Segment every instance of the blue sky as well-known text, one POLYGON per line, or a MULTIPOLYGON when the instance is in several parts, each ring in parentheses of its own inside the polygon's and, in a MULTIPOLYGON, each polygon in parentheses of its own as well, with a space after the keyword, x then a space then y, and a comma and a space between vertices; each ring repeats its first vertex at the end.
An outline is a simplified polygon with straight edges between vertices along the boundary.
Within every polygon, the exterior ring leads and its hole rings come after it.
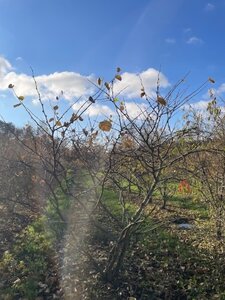
MULTIPOLYGON (((89 88, 83 81, 86 77, 99 76, 110 79, 114 74, 115 67, 119 66, 128 74, 127 81, 132 74, 141 73, 146 74, 146 82, 149 86, 149 90, 153 89, 151 78, 155 76, 153 70, 161 70, 165 76, 164 87, 169 83, 174 83, 190 70, 189 82, 194 89, 210 76, 216 79, 215 88, 223 93, 225 80, 224 58, 225 48, 225 0, 213 0, 209 1, 199 0, 118 0, 111 1, 100 0, 0 0, 0 65, 0 113, 8 120, 12 119, 18 124, 23 124, 26 116, 21 112, 12 112, 12 98, 6 90, 7 80, 14 80, 15 87, 18 80, 19 92, 23 92, 31 99, 29 103, 34 110, 38 110, 38 106, 32 103, 33 92, 27 91, 31 87, 29 79, 31 65, 43 86, 45 79, 48 84, 42 91, 48 91, 44 97, 53 97, 53 87, 57 91, 57 81, 67 94, 68 101, 82 93, 90 92, 89 88), (82 84, 78 90, 71 87, 75 84, 82 84)), ((132 100, 131 94, 127 95, 128 99, 132 100)))

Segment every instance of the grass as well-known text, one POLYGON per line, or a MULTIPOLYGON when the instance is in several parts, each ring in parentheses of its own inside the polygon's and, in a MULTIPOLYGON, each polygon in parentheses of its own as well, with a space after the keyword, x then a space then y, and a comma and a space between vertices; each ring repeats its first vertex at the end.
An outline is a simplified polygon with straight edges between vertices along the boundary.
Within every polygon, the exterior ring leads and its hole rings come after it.
MULTIPOLYGON (((32 300, 50 289, 46 283, 46 275, 52 272, 54 273, 54 265, 52 258, 55 254, 55 244, 61 239, 66 226, 62 221, 54 208, 54 206, 51 198, 48 199, 46 207, 46 215, 39 217, 29 225, 17 236, 16 243, 12 246, 11 250, 5 252, 0 262, 0 276, 5 279, 2 283, 1 294, 6 299, 15 299, 19 298, 32 300)), ((58 200, 60 211, 64 213, 70 208, 70 201, 69 197, 65 195, 61 189, 57 188, 55 191, 58 200)), ((68 175, 67 184, 72 184, 72 176, 68 175)), ((64 182, 64 188, 66 183, 64 182)))
MULTIPOLYGON (((225 260, 222 253, 220 253, 221 246, 216 240, 213 231, 213 226, 209 218, 209 214, 205 205, 194 200, 190 196, 176 195, 168 201, 168 210, 161 209, 161 202, 157 203, 157 208, 154 215, 148 217, 139 229, 139 233, 137 237, 132 240, 130 250, 126 259, 124 269, 121 275, 119 287, 115 289, 111 288, 111 299, 125 299, 129 297, 134 297, 140 299, 225 299, 225 289, 223 279, 225 275, 225 271, 223 267, 225 260), (157 221, 167 221, 179 216, 189 218, 194 225, 193 230, 181 230, 175 223, 165 222, 162 226, 156 227, 155 225, 157 221)), ((104 202, 113 214, 117 216, 121 216, 121 207, 118 201, 117 195, 111 190, 105 190, 103 197, 104 202)), ((128 205, 131 212, 135 210, 135 203, 128 205)), ((106 225, 110 226, 108 219, 106 225)), ((148 208, 152 210, 152 204, 148 208)), ((99 288, 98 283, 95 288, 99 288)), ((99 295, 98 290, 95 295, 99 295)), ((100 296, 99 299, 105 299, 100 296)))
POLYGON ((4 285, 2 288, 2 296, 4 295, 5 299, 14 299, 19 296, 29 299, 34 299, 38 296, 39 286, 39 282, 42 282, 47 271, 50 266, 47 258, 53 253, 52 243, 49 235, 43 225, 44 223, 41 217, 29 225, 18 235, 17 241, 12 248, 11 251, 6 251, 3 256, 0 262, 0 273, 2 278, 4 278, 4 285))

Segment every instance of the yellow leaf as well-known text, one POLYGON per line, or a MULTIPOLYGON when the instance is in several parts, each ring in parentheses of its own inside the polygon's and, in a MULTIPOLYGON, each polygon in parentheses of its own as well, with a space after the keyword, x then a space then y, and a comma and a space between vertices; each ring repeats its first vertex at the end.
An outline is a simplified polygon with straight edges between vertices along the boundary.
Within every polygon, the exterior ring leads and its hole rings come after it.
POLYGON ((17 98, 21 101, 25 100, 24 99, 24 96, 20 96, 17 98))
POLYGON ((99 123, 99 128, 103 131, 110 131, 112 127, 112 123, 110 121, 106 120, 103 121, 99 123))
POLYGON ((56 121, 55 125, 58 126, 62 126, 62 123, 60 121, 56 121))
POLYGON ((210 83, 211 82, 213 85, 215 82, 215 80, 213 78, 209 77, 208 79, 210 83))
POLYGON ((157 96, 157 99, 158 103, 159 103, 164 106, 167 104, 166 100, 162 97, 161 96, 157 96))
POLYGON ((118 80, 121 81, 122 79, 121 75, 118 74, 114 77, 118 80))

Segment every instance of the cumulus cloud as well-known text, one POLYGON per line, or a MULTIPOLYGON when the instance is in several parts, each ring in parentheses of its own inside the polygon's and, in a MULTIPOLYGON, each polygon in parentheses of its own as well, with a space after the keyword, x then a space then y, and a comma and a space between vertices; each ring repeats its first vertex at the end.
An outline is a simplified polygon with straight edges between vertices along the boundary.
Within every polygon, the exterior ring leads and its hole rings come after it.
POLYGON ((213 11, 215 9, 215 5, 211 3, 207 3, 204 8, 205 11, 208 12, 213 11))
POLYGON ((225 90, 225 83, 222 83, 218 88, 216 91, 216 93, 220 94, 218 95, 224 94, 225 90))
POLYGON ((139 119, 146 118, 147 114, 146 112, 147 106, 145 103, 142 103, 138 104, 134 102, 128 102, 125 104, 126 110, 128 114, 131 118, 135 118, 139 119))
MULTIPOLYGON (((96 77, 93 75, 87 75, 87 76, 74 72, 63 71, 65 72, 57 72, 45 75, 40 75, 35 77, 42 100, 53 99, 63 91, 63 98, 68 101, 77 100, 77 102, 73 106, 74 112, 84 103, 85 99, 96 91, 95 87, 91 82, 96 82, 96 77)), ((142 86, 143 85, 147 94, 150 95, 155 92, 159 76, 160 85, 163 89, 169 86, 169 82, 165 75, 153 68, 150 68, 140 73, 132 73, 126 72, 121 74, 122 77, 122 81, 115 80, 114 89, 114 95, 119 94, 119 98, 122 100, 127 98, 126 105, 127 112, 133 117, 138 117, 146 109, 146 105, 142 103, 138 105, 133 102, 128 101, 136 98, 140 99, 140 95, 142 86)), ((37 94, 32 76, 22 73, 17 73, 13 68, 8 60, 0 56, 0 78, 1 82, 0 87, 0 92, 3 93, 8 90, 8 85, 13 83, 17 95, 21 95, 31 98, 33 103, 37 103, 37 94)), ((91 105, 85 113, 86 114, 92 117, 99 115, 114 115, 115 113, 112 108, 106 104, 95 103, 94 105, 91 105)))
POLYGON ((72 108, 76 113, 80 108, 82 105, 83 109, 84 109, 88 108, 87 109, 84 113, 84 115, 88 115, 91 117, 95 117, 99 115, 103 115, 109 117, 110 115, 114 115, 115 113, 108 105, 104 105, 98 104, 97 103, 93 105, 89 106, 90 103, 86 101, 86 103, 84 100, 80 100, 74 104, 72 108))
MULTIPOLYGON (((36 76, 36 81, 38 85, 39 90, 42 96, 43 100, 48 99, 53 99, 62 91, 64 91, 64 99, 69 100, 83 96, 87 96, 94 91, 94 86, 90 81, 94 81, 94 76, 92 75, 85 76, 78 73, 64 71, 66 72, 56 72, 51 74, 45 75, 36 76)), ((15 90, 18 95, 23 95, 27 97, 31 97, 35 99, 37 95, 34 82, 32 76, 25 74, 21 74, 14 72, 10 63, 4 58, 0 56, 0 75, 1 81, 0 90, 2 91, 7 90, 9 84, 11 83, 15 85, 15 90)))
POLYGON ((4 77, 6 73, 10 71, 12 68, 12 67, 8 60, 7 60, 3 57, 0 56, 0 78, 4 77))
MULTIPOLYGON (((87 96, 94 92, 95 88, 91 82, 96 80, 95 75, 83 75, 73 72, 63 71, 65 72, 56 72, 51 74, 36 76, 38 87, 43 99, 54 99, 56 95, 63 91, 64 93, 64 98, 69 101, 82 96, 87 96)), ((140 97, 141 79, 147 93, 151 93, 155 90, 159 74, 158 70, 150 68, 138 74, 126 72, 122 74, 122 82, 117 81, 114 86, 114 92, 130 98, 140 97)), ((0 71, 1 81, 0 90, 2 91, 7 90, 9 84, 11 83, 15 85, 15 90, 19 95, 23 95, 27 97, 36 97, 36 93, 33 78, 26 74, 20 74, 14 71, 13 70, 11 64, 4 58, 0 56, 0 71)), ((166 77, 162 74, 160 74, 160 87, 166 87, 170 85, 166 77)))
POLYGON ((190 106, 195 110, 202 111, 206 110, 208 106, 209 100, 200 100, 200 101, 193 103, 189 104, 185 104, 184 106, 185 107, 183 108, 188 110, 190 107, 190 106))
POLYGON ((156 89, 158 77, 159 75, 160 80, 160 86, 164 88, 168 87, 169 86, 169 82, 167 78, 162 73, 158 74, 160 72, 153 68, 150 68, 146 70, 138 74, 139 73, 130 73, 126 72, 122 74, 122 81, 117 81, 114 86, 114 92, 121 95, 131 99, 134 98, 140 97, 140 92, 142 87, 141 85, 141 81, 143 85, 147 94, 152 94, 156 89))
POLYGON ((203 40, 202 39, 195 36, 193 36, 189 38, 186 42, 188 44, 195 45, 199 45, 203 43, 203 40))

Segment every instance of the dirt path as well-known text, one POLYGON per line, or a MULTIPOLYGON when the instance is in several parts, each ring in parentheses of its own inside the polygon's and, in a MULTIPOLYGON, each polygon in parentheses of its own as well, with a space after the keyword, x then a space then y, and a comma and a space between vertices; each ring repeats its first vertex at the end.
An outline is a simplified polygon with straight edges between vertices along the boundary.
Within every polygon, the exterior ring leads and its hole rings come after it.
MULTIPOLYGON (((83 253, 83 249, 87 249, 87 245, 84 240, 86 239, 90 230, 90 224, 88 215, 88 211, 90 211, 93 206, 94 191, 90 190, 79 197, 79 201, 87 208, 87 212, 84 207, 75 200, 71 205, 70 210, 68 217, 68 227, 63 240, 63 249, 61 254, 63 258, 62 260, 61 273, 61 286, 64 292, 64 300, 74 300, 87 299, 87 292, 85 289, 87 281, 88 280, 86 274, 87 259, 83 253)), ((84 188, 80 183, 76 183, 76 190, 73 192, 81 193, 84 188)))

